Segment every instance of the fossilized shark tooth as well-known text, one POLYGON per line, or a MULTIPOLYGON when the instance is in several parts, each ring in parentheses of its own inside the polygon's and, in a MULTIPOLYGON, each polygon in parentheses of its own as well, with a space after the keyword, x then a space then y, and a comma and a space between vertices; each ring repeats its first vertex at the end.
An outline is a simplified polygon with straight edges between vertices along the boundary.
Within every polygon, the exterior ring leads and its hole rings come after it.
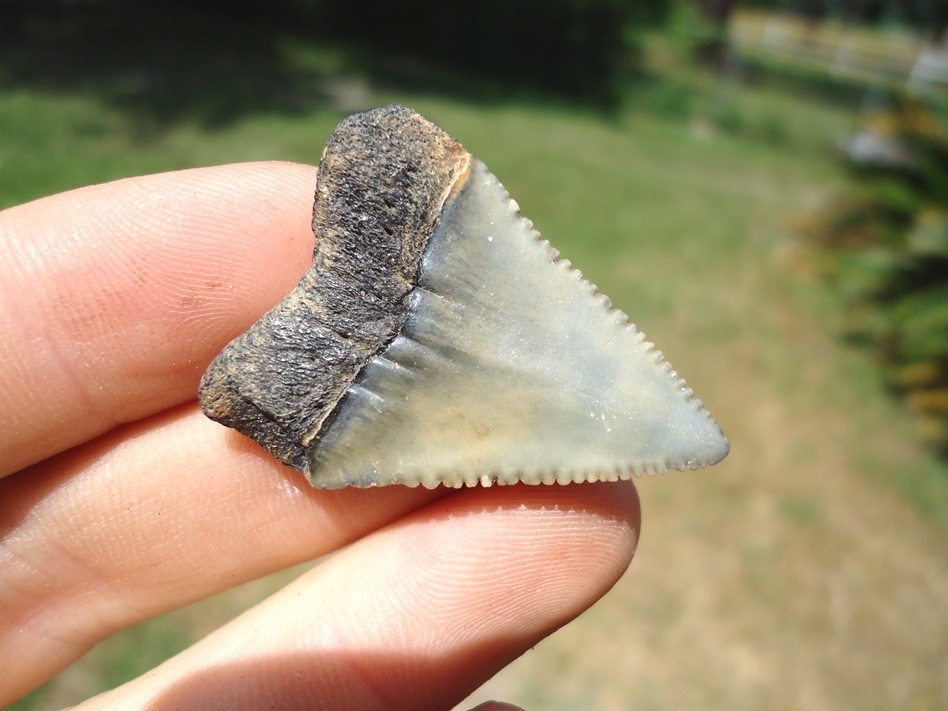
POLYGON ((400 484, 429 486, 617 480, 638 474, 709 466, 726 456, 729 445, 718 425, 643 335, 537 233, 495 177, 450 136, 409 109, 393 106, 350 117, 337 127, 321 158, 312 223, 316 237, 313 266, 287 298, 224 349, 204 375, 199 394, 206 415, 255 439, 281 461, 302 471, 319 488, 400 484))

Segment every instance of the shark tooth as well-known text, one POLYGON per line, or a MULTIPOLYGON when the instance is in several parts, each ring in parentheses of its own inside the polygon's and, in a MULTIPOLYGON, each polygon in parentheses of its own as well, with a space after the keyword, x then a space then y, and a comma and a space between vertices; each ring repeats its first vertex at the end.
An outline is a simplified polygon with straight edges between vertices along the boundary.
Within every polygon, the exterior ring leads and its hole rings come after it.
POLYGON ((337 127, 321 158, 313 220, 316 243, 312 267, 289 296, 222 351, 203 376, 199 396, 206 415, 255 439, 279 460, 302 471, 316 488, 400 484, 415 486, 572 482, 625 479, 636 475, 707 466, 723 459, 730 447, 719 426, 663 358, 636 328, 542 238, 486 166, 446 133, 407 108, 392 106, 350 117, 337 127))

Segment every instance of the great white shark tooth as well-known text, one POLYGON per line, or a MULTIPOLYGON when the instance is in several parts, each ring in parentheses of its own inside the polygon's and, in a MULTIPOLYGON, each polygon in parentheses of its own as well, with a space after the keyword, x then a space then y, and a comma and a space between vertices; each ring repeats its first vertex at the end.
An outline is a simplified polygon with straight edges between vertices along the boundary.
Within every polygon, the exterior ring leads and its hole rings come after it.
POLYGON ((730 445, 715 421, 641 333, 542 239, 490 171, 446 133, 407 108, 392 106, 347 118, 337 128, 323 152, 317 182, 313 224, 316 240, 312 267, 286 299, 228 345, 206 371, 200 386, 201 407, 208 416, 253 438, 279 460, 302 471, 316 488, 397 484, 415 486, 570 482, 625 479, 633 475, 703 467, 723 459, 730 445))

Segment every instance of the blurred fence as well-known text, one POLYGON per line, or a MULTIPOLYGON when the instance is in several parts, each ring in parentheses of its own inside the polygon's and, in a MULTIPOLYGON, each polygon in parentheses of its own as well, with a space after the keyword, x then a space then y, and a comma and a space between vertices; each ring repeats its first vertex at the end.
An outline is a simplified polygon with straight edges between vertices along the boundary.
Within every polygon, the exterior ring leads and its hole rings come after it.
POLYGON ((886 31, 873 30, 832 20, 816 22, 794 15, 743 10, 733 13, 728 29, 728 36, 732 47, 742 55, 788 64, 819 71, 840 79, 851 79, 894 88, 906 88, 916 91, 948 91, 948 47, 925 41, 919 34, 894 29, 886 31))
POLYGON ((830 20, 816 22, 798 16, 742 11, 732 16, 728 31, 730 57, 778 69, 780 79, 799 73, 783 71, 790 66, 825 89, 823 79, 830 78, 834 94, 848 84, 856 91, 843 91, 861 115, 860 128, 837 145, 838 155, 851 168, 859 186, 841 194, 800 224, 802 232, 818 250, 817 264, 839 294, 845 309, 840 322, 841 335, 868 348, 879 364, 882 384, 905 400, 918 419, 920 433, 936 451, 948 458, 948 100, 948 48, 926 41, 920 33, 847 24, 830 20))

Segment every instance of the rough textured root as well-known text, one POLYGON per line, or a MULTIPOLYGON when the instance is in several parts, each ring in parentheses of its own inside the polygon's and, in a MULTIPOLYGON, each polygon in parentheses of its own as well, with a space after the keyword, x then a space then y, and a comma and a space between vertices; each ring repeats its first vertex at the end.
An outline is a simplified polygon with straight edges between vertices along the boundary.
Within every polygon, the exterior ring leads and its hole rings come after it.
POLYGON ((366 362, 385 348, 398 335, 407 316, 407 298, 417 282, 424 250, 448 196, 466 180, 472 156, 444 131, 409 109, 393 106, 349 117, 338 125, 327 145, 320 163, 312 223, 316 239, 312 265, 292 293, 243 334, 234 339, 206 370, 198 396, 206 415, 253 438, 279 460, 306 473, 308 466, 306 450, 334 415, 337 404, 366 362))

